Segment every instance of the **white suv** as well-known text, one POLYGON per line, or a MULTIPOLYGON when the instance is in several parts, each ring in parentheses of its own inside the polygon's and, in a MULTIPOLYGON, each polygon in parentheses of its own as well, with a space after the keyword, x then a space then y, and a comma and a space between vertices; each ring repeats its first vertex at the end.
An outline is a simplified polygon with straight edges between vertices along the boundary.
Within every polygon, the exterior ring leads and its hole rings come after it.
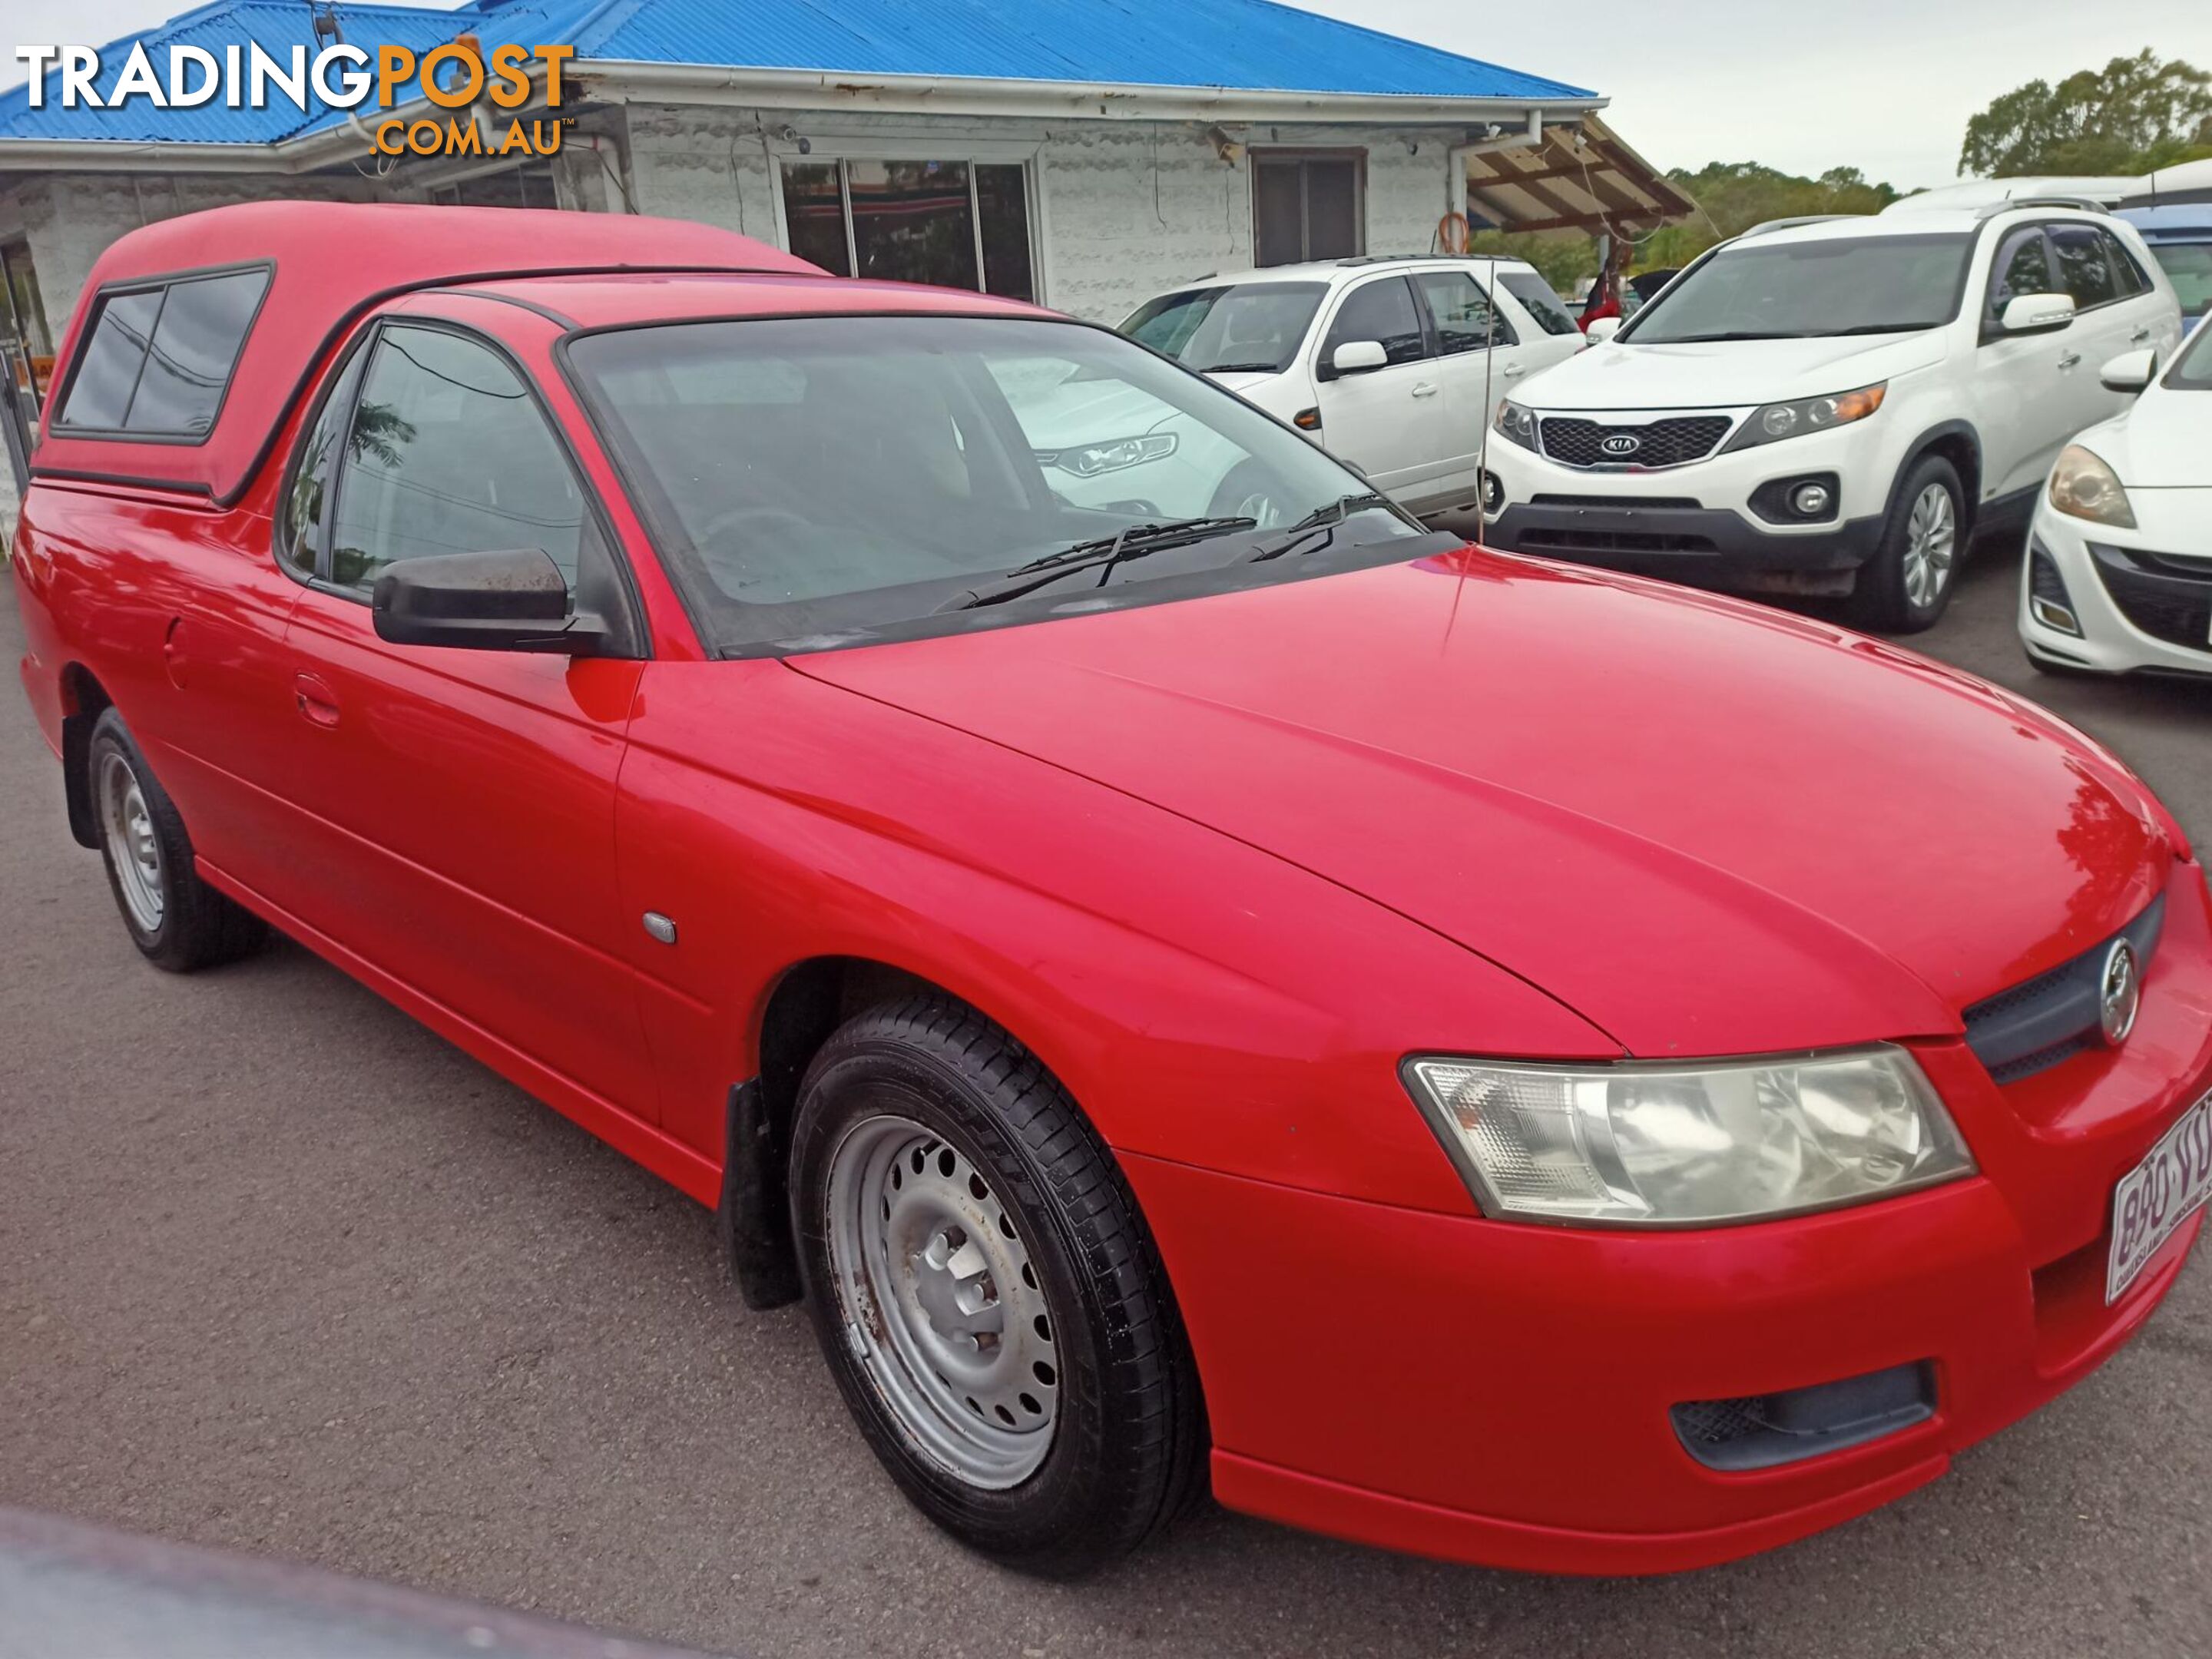
POLYGON ((1753 590, 1851 594, 1857 621, 1906 633, 1931 626, 1948 602, 1958 560, 1975 528, 2026 514, 2059 450, 2075 432, 2117 411, 2124 399, 2099 384, 2099 366, 2118 353, 2150 346, 2164 359, 2182 333, 2178 297, 2133 228, 2090 208, 2001 203, 1976 210, 1928 209, 1764 227, 1699 256, 1614 337, 1511 393, 1496 410, 1487 501, 1492 545, 1753 590))
MULTIPOLYGON (((1373 258, 1275 267, 1209 277, 1147 301, 1120 326, 1122 332, 1206 375, 1358 467, 1376 488, 1417 512, 1474 506, 1480 497, 1481 438, 1494 400, 1532 374, 1582 350, 1585 343, 1574 319, 1534 268, 1518 259, 1474 258, 1373 258)), ((1261 479, 1224 479, 1213 510, 1267 519, 1266 501, 1251 497, 1261 479)))

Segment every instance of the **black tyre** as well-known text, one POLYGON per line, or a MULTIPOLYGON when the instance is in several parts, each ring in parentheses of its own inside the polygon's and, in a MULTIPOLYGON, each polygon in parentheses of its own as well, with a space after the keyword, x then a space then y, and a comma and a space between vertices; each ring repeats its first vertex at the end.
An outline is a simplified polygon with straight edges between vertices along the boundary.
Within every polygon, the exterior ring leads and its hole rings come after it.
POLYGON ((1155 1250, 1120 1174, 1079 1109, 1034 1057, 1008 1035, 950 999, 922 995, 858 1014, 830 1039, 803 1079, 790 1158, 790 1200, 803 1281, 823 1354, 862 1431, 894 1480, 927 1515, 971 1547, 1024 1571, 1072 1577, 1128 1552, 1164 1527, 1198 1490, 1205 1427, 1194 1367, 1155 1250))
POLYGON ((1234 467, 1216 490, 1209 511, 1215 516, 1248 516, 1253 518, 1260 528, 1279 527, 1289 520, 1281 478, 1261 464, 1249 459, 1234 467))
POLYGON ((1884 632, 1913 634, 1933 626, 1948 605, 1966 549, 1964 491, 1958 474, 1948 460, 1930 454, 1914 463, 1894 494, 1876 551, 1860 569, 1851 601, 1853 618, 1860 626, 1884 632))
POLYGON ((100 714, 87 749, 87 784, 111 889, 132 941, 149 961, 169 972, 188 972, 236 959, 261 947, 268 935, 265 923, 200 880, 184 823, 118 714, 112 708, 100 714))

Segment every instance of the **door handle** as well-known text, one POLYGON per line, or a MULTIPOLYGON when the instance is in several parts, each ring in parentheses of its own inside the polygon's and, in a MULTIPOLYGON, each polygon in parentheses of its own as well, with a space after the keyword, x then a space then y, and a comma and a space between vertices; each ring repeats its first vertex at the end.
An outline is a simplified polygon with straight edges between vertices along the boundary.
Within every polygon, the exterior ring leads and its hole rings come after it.
POLYGON ((294 683, 295 706, 299 714, 311 723, 325 728, 333 727, 338 724, 340 712, 336 695, 324 680, 313 674, 301 672, 295 674, 294 683))
POLYGON ((1424 382, 1414 386, 1411 390, 1411 395, 1418 399, 1435 396, 1439 388, 1434 384, 1424 382))
POLYGON ((1518 377, 1526 372, 1526 365, 1516 363, 1508 366, 1501 371, 1502 377, 1507 379, 1518 377))
POLYGON ((2061 371, 2069 369, 2080 362, 2081 356, 2078 352, 2069 351, 2061 356, 2057 361, 2057 366, 2061 371))
POLYGON ((2152 338, 2152 330, 2147 325, 2136 327, 2130 337, 2130 343, 2140 344, 2152 338))

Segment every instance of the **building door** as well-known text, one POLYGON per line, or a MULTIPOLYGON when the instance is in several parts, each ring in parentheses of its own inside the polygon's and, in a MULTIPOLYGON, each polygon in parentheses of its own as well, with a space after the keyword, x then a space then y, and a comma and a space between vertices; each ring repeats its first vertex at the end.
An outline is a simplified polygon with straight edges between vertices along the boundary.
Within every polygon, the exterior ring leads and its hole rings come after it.
POLYGON ((1255 212, 1255 263, 1262 266, 1356 257, 1364 252, 1364 151, 1334 152, 1255 152, 1252 161, 1255 212))
POLYGON ((33 419, 42 403, 53 368, 53 348, 27 242, 0 243, 0 341, 12 347, 20 381, 9 390, 28 401, 33 419))

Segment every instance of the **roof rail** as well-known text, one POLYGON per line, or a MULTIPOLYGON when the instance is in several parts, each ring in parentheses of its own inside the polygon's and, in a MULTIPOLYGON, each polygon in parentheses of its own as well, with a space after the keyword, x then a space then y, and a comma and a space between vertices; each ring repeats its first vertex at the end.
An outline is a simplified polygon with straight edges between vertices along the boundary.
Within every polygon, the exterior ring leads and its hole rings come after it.
POLYGON ((2003 212, 2024 209, 2044 209, 2058 208, 2099 214, 2108 214, 2111 210, 2108 203, 2084 195, 2044 193, 2010 198, 1987 204, 1976 210, 1974 217, 1978 222, 2003 212))
POLYGON ((1869 216, 1848 214, 1825 214, 1787 217, 1761 222, 1740 234, 1740 239, 1753 237, 1773 232, 1805 226, 1846 219, 1865 217, 1869 216))

